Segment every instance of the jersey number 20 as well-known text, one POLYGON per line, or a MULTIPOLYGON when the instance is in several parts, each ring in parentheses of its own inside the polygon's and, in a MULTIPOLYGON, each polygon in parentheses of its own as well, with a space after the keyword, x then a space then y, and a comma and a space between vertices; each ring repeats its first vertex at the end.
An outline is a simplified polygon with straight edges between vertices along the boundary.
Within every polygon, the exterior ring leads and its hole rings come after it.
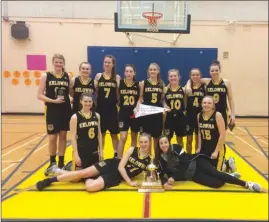
POLYGON ((126 106, 130 105, 134 105, 135 101, 134 96, 129 96, 125 95, 124 97, 124 101, 123 105, 128 105, 126 106))

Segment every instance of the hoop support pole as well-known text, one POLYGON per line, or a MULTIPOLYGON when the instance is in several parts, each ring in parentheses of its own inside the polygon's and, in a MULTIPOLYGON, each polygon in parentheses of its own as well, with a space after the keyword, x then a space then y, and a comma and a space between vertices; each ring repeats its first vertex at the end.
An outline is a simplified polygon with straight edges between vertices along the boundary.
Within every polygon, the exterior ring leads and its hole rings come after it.
POLYGON ((125 32, 125 34, 128 39, 130 44, 133 44, 133 41, 132 34, 128 32, 125 32))
POLYGON ((174 34, 173 40, 172 44, 175 45, 180 35, 181 34, 174 34))

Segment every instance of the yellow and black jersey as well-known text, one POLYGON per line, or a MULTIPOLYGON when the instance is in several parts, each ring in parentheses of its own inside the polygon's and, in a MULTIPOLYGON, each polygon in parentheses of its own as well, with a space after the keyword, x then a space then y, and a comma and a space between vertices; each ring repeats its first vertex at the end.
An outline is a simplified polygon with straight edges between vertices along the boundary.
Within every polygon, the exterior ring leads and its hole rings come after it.
MULTIPOLYGON (((179 86, 175 89, 171 89, 170 87, 167 88, 167 92, 165 94, 165 101, 166 103, 172 111, 172 113, 177 113, 181 112, 181 113, 185 111, 184 96, 185 95, 184 90, 181 86, 179 86)), ((168 114, 169 116, 169 113, 168 114)))
POLYGON ((161 102, 163 91, 163 85, 159 82, 155 84, 154 85, 150 79, 148 79, 144 81, 144 85, 143 100, 144 100, 143 104, 148 105, 157 106, 161 107, 162 106, 161 102))
POLYGON ((51 99, 56 99, 59 97, 64 99, 66 104, 70 104, 69 93, 69 88, 70 82, 68 74, 65 72, 63 72, 61 76, 57 77, 54 73, 50 72, 47 72, 46 84, 45 91, 45 96, 51 99))
POLYGON ((222 78, 219 82, 215 82, 211 79, 206 88, 206 94, 212 96, 214 100, 216 107, 216 111, 220 111, 220 112, 228 110, 227 109, 227 98, 228 92, 227 87, 222 78))
POLYGON ((116 106, 117 102, 117 81, 111 78, 106 78, 104 74, 105 73, 103 73, 98 81, 98 92, 97 105, 100 107, 105 107, 116 106))
POLYGON ((216 111, 214 111, 208 118, 206 117, 205 116, 203 112, 200 112, 199 116, 199 120, 198 125, 200 130, 201 138, 201 153, 208 155, 210 157, 211 155, 215 150, 218 143, 219 137, 220 136, 217 124, 216 117, 216 111))
POLYGON ((148 155, 144 157, 140 157, 139 154, 139 148, 137 147, 135 147, 130 157, 129 158, 127 163, 125 167, 127 174, 130 178, 134 177, 138 175, 142 172, 146 170, 147 165, 150 163, 151 159, 150 155, 148 155))
POLYGON ((80 109, 80 97, 82 93, 88 93, 92 95, 93 95, 94 91, 95 93, 94 79, 90 78, 89 79, 87 82, 83 82, 81 79, 81 77, 76 77, 74 81, 74 85, 73 87, 74 93, 73 110, 74 113, 78 112, 80 109))
POLYGON ((85 147, 88 149, 98 149, 98 119, 95 112, 92 112, 91 116, 86 117, 88 116, 83 115, 83 113, 79 111, 79 112, 76 113, 77 117, 77 140, 78 148, 82 147, 85 148, 85 147))
POLYGON ((125 79, 124 80, 120 80, 119 90, 120 100, 120 109, 121 111, 132 112, 136 105, 139 98, 139 84, 138 82, 134 82, 130 85, 128 85, 125 79))

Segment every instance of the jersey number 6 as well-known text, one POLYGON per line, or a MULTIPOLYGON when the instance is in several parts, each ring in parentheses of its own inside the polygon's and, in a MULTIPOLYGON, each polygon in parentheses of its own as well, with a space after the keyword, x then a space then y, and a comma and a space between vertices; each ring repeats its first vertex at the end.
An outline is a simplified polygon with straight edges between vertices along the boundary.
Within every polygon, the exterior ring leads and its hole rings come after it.
POLYGON ((94 128, 90 128, 88 131, 89 138, 92 139, 95 137, 95 133, 94 128))

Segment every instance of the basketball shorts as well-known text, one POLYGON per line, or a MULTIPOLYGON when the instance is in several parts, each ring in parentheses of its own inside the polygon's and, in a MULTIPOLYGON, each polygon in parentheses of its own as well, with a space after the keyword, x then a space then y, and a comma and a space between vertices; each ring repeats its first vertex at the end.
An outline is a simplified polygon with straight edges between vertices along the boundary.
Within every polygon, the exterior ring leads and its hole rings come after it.
POLYGON ((186 135, 190 135, 190 136, 194 134, 192 133, 198 134, 198 130, 197 115, 199 114, 193 113, 188 113, 187 111, 186 120, 186 135))
POLYGON ((129 110, 120 109, 119 114, 119 130, 122 131, 128 131, 129 127, 130 128, 132 132, 139 132, 140 129, 140 125, 139 118, 130 118, 133 114, 133 112, 127 111, 129 110))
POLYGON ((69 104, 56 104, 48 103, 46 107, 45 113, 46 119, 47 133, 50 134, 56 134, 60 132, 61 131, 69 131, 69 124, 71 117, 72 113, 71 112, 71 105, 69 104))
POLYGON ((157 113, 159 114, 156 114, 145 116, 139 118, 140 120, 139 119, 141 126, 141 133, 147 133, 151 135, 152 137, 157 138, 162 134, 163 124, 163 114, 161 113, 157 113))
POLYGON ((217 170, 221 171, 222 167, 223 164, 225 160, 226 148, 225 143, 222 148, 219 152, 218 157, 215 159, 210 159, 211 156, 215 149, 215 148, 210 151, 206 149, 203 149, 203 146, 200 153, 205 155, 208 156, 210 162, 217 170))
POLYGON ((118 120, 118 111, 117 106, 113 106, 109 107, 97 107, 97 113, 99 113, 101 120, 101 133, 105 133, 107 130, 112 134, 117 134, 119 133, 118 120))
POLYGON ((167 113, 167 115, 165 121, 165 129, 164 133, 169 137, 172 138, 174 134, 175 133, 177 137, 182 137, 186 136, 186 118, 184 113, 167 113))
POLYGON ((113 159, 107 159, 103 161, 99 162, 95 164, 94 165, 99 172, 100 172, 100 176, 103 178, 104 182, 104 188, 115 187, 113 186, 118 186, 122 180, 122 178, 118 170, 119 162, 120 164, 120 159, 116 158, 111 158, 113 159))
MULTIPOLYGON (((88 150, 88 151, 85 149, 80 149, 82 148, 78 146, 78 153, 81 160, 81 165, 82 169, 84 169, 93 165, 98 162, 99 162, 99 154, 97 149, 95 150, 88 150)), ((87 148, 89 148, 88 146, 87 148)))

